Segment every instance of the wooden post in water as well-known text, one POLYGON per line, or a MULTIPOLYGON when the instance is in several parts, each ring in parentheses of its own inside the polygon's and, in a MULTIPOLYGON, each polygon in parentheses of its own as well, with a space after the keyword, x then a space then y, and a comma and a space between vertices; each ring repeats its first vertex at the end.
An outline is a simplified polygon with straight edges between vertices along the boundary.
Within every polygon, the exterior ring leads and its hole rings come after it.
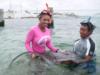
POLYGON ((4 27, 4 13, 3 9, 0 9, 0 27, 4 27))

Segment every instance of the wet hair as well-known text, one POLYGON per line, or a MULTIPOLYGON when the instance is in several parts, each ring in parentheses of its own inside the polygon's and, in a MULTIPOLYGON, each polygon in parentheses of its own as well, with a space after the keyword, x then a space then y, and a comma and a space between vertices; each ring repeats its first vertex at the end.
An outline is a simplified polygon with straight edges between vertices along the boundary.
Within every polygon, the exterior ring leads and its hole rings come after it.
POLYGON ((46 15, 50 16, 51 19, 52 15, 46 10, 44 10, 39 14, 38 18, 39 17, 40 20, 42 17, 42 16, 46 15))
POLYGON ((90 31, 92 33, 96 27, 95 28, 95 24, 94 26, 91 22, 81 22, 81 24, 80 22, 81 26, 85 26, 89 29, 87 30, 90 31))

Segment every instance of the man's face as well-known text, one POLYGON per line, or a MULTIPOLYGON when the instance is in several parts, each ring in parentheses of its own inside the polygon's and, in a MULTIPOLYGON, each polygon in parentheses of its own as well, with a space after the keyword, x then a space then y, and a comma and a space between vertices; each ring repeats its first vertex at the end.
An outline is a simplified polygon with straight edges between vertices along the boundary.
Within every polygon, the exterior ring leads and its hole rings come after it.
POLYGON ((89 31, 87 26, 81 26, 80 29, 80 37, 83 38, 87 38, 90 34, 92 32, 89 31))

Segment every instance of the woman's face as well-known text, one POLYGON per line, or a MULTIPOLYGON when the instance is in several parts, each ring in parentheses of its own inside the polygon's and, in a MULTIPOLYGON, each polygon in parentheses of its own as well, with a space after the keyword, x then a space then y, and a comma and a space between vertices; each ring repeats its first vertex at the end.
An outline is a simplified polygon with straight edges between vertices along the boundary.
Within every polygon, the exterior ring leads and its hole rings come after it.
POLYGON ((41 27, 47 27, 51 20, 51 17, 47 15, 43 15, 40 19, 40 23, 41 27))

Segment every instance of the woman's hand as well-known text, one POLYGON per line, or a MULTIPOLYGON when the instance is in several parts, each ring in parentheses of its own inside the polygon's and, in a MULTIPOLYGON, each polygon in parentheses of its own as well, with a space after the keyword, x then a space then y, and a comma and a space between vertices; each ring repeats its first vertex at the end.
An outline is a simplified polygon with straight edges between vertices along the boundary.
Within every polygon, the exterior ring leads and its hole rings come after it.
POLYGON ((35 59, 36 55, 34 54, 31 55, 32 59, 35 59))

